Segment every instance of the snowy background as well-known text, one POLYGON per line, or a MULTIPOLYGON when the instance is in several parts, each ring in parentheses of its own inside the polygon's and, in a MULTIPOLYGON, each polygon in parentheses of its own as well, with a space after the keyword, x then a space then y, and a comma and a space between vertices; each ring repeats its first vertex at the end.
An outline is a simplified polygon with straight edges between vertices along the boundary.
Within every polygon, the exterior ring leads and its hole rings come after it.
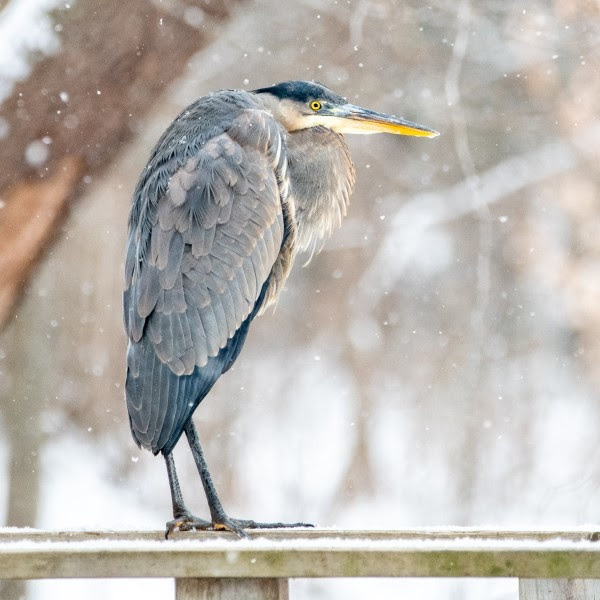
MULTIPOLYGON (((196 97, 216 88, 255 88, 288 78, 316 79, 358 104, 414 120, 443 133, 433 141, 392 136, 347 137, 357 169, 357 183, 346 222, 305 269, 297 262, 277 309, 255 321, 241 357, 195 413, 215 483, 230 515, 265 520, 306 520, 329 527, 399 529, 420 526, 571 527, 600 522, 600 402, 600 4, 591 0, 508 2, 354 0, 285 2, 258 0, 229 5, 229 17, 136 126, 131 140, 115 147, 113 161, 89 181, 0 338, 0 523, 50 528, 160 529, 170 516, 170 498, 163 461, 137 449, 130 436, 123 399, 125 337, 121 325, 122 258, 131 193, 153 143, 177 112, 196 97), (29 522, 11 523, 11 503, 25 507, 29 522), (26 439, 32 451, 15 455, 16 439, 26 439)), ((0 101, 5 100, 43 54, 61 57, 61 21, 79 6, 51 0, 0 0, 0 101)), ((426 580, 296 581, 290 591, 294 599, 517 599, 516 580, 426 580)), ((78 581, 32 582, 27 598, 171 598, 172 581, 78 581)), ((208 514, 190 453, 182 445, 176 452, 185 496, 199 517, 208 514)), ((51 158, 54 146, 42 133, 29 142, 23 159, 38 167, 51 158)), ((202 30, 202 3, 181 0, 166 5, 202 30)), ((10 117, 0 115, 0 152, 11 143, 10 117)), ((60 100, 67 106, 73 90, 61 90, 60 100)))

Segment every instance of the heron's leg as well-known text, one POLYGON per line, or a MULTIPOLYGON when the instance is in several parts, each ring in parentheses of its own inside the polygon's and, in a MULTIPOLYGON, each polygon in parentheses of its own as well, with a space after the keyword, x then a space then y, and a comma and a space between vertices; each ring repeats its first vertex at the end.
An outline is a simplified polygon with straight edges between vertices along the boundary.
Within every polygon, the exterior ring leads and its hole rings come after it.
POLYGON ((185 505, 178 478, 172 453, 170 453, 164 456, 167 469, 173 508, 173 520, 166 523, 165 539, 168 539, 169 534, 178 529, 183 531, 193 529, 208 529, 212 528, 212 523, 198 518, 191 514, 185 505))
POLYGON ((229 530, 243 538, 249 537, 244 531, 244 529, 301 527, 313 527, 313 524, 303 523, 267 523, 257 522, 253 520, 245 520, 230 518, 225 512, 218 496, 206 463, 197 432, 191 417, 184 429, 203 485, 209 506, 212 522, 214 529, 229 530))
POLYGON ((216 529, 229 529, 233 531, 241 537, 249 537, 237 526, 229 527, 229 518, 226 514, 217 493, 207 466, 199 439, 198 434, 192 419, 190 417, 184 429, 201 479, 208 503, 213 525, 216 529))

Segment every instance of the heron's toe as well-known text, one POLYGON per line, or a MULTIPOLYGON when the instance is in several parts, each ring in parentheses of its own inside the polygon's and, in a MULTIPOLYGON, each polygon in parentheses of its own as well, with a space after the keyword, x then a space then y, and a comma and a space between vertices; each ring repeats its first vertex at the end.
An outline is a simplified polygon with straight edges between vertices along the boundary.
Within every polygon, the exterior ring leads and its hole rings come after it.
POLYGON ((206 530, 212 529, 213 525, 208 521, 196 517, 189 512, 185 512, 170 521, 166 523, 165 539, 168 539, 169 535, 175 531, 206 530))
POLYGON ((273 523, 257 522, 253 520, 249 520, 247 521, 238 521, 238 524, 243 523, 242 527, 252 529, 267 529, 300 528, 315 528, 314 524, 301 522, 293 523, 289 523, 277 522, 273 523))
POLYGON ((212 527, 216 530, 225 531, 229 531, 235 534, 242 539, 250 539, 250 537, 244 530, 244 522, 237 519, 233 519, 226 517, 221 519, 217 522, 213 522, 212 527))
POLYGON ((271 522, 258 522, 254 520, 248 520, 228 518, 228 522, 236 526, 237 529, 273 529, 296 528, 300 528, 302 527, 311 528, 315 526, 313 524, 301 522, 295 523, 271 522))

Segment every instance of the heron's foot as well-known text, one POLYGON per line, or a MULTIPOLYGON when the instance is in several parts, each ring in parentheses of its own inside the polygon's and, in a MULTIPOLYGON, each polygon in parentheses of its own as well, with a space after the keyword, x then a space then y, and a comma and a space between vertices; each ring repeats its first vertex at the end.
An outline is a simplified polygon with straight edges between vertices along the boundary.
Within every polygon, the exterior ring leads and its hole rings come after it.
POLYGON ((166 523, 165 538, 166 540, 173 531, 209 530, 218 531, 229 531, 235 534, 242 539, 249 539, 250 537, 245 531, 245 529, 275 529, 309 527, 314 527, 313 524, 300 522, 296 523, 287 523, 277 522, 273 523, 257 522, 253 520, 247 520, 231 518, 224 514, 212 522, 201 519, 194 516, 189 511, 185 510, 174 519, 166 523))
POLYGON ((250 537, 245 531, 245 529, 276 529, 289 528, 314 527, 314 524, 300 522, 296 523, 287 523, 277 522, 273 523, 257 522, 253 520, 247 520, 231 518, 224 515, 212 524, 215 530, 225 530, 236 534, 239 538, 249 539, 250 537))
POLYGON ((177 516, 172 520, 166 523, 165 538, 166 540, 172 532, 177 531, 204 530, 209 530, 213 529, 213 524, 210 522, 196 517, 186 510, 177 516))

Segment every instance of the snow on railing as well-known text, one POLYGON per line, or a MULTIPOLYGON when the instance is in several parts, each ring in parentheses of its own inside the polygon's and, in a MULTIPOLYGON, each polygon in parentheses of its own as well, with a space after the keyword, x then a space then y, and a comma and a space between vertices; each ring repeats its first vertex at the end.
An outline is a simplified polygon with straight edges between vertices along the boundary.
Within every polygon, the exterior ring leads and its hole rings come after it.
POLYGON ((0 528, 0 579, 159 577, 176 578, 176 600, 240 598, 248 600, 288 598, 288 579, 293 578, 338 577, 503 577, 520 578, 519 597, 526 600, 557 599, 590 600, 600 596, 600 536, 592 531, 504 531, 460 529, 393 531, 365 531, 316 529, 255 531, 251 540, 238 540, 230 534, 215 532, 196 532, 176 533, 167 542, 160 531, 43 531, 31 529, 0 528))

